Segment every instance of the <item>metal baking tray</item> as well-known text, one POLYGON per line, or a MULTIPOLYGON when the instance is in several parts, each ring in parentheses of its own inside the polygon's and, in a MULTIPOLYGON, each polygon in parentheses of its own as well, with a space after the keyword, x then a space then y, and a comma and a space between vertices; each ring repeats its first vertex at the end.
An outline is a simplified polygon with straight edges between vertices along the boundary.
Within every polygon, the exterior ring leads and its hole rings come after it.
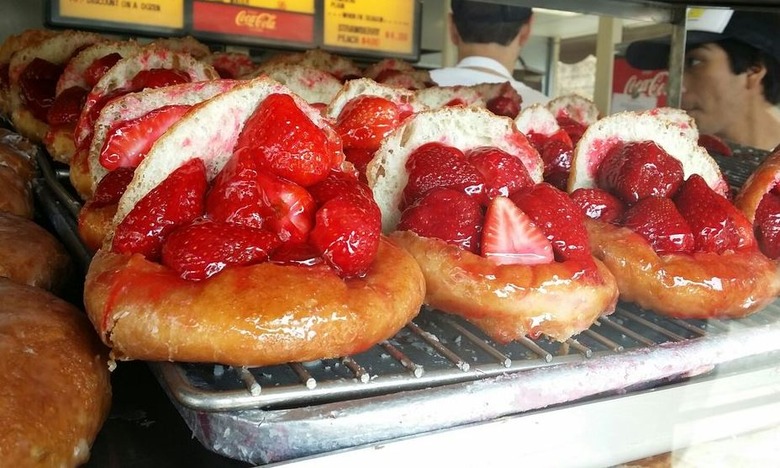
MULTIPOLYGON (((717 364, 780 349, 780 300, 762 311, 742 320, 682 320, 666 318, 627 303, 619 303, 615 314, 601 318, 589 329, 562 344, 543 337, 536 339, 525 338, 505 344, 495 343, 475 327, 458 317, 424 307, 416 318, 393 337, 360 354, 338 358, 257 368, 233 367, 210 363, 148 363, 173 403, 201 443, 219 454, 253 463, 271 463, 463 425, 614 392, 652 385, 710 371, 717 364), (576 375, 606 368, 607 373, 600 378, 582 380, 576 375)), ((66 169, 54 167, 42 153, 39 157, 42 177, 35 183, 39 202, 63 241, 87 271, 90 256, 74 229, 80 204, 69 184, 66 169)), ((748 158, 718 158, 733 186, 740 186, 764 155, 748 158)))

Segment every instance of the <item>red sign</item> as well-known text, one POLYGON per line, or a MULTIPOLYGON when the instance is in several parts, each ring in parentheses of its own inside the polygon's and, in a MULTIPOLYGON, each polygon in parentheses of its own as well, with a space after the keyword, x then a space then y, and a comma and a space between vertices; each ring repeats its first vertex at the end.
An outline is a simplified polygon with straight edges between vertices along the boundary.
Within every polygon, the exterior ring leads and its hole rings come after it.
POLYGON ((254 8, 229 4, 195 1, 193 5, 193 29, 202 32, 249 36, 261 38, 310 44, 314 42, 314 15, 277 10, 254 8))
POLYGON ((652 108, 665 106, 667 102, 667 89, 669 74, 667 70, 642 70, 631 67, 623 57, 616 57, 614 62, 613 81, 613 112, 620 110, 637 110, 641 108, 652 108), (616 106, 621 107, 616 110, 616 106))

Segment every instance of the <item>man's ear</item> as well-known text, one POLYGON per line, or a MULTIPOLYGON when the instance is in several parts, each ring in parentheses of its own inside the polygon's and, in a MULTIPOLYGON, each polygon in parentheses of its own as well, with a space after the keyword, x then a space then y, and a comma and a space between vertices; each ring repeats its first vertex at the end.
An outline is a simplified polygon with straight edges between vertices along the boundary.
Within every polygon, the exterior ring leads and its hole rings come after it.
POLYGON ((525 45, 528 41, 530 37, 532 28, 533 16, 521 27, 517 37, 518 42, 521 47, 525 45))
POLYGON ((758 63, 750 66, 746 71, 747 83, 748 89, 757 89, 761 92, 763 90, 762 83, 763 78, 765 77, 767 72, 766 65, 762 63, 758 63))
POLYGON ((448 16, 448 27, 450 39, 452 43, 456 46, 460 45, 461 39, 459 33, 456 26, 454 22, 452 12, 448 16))

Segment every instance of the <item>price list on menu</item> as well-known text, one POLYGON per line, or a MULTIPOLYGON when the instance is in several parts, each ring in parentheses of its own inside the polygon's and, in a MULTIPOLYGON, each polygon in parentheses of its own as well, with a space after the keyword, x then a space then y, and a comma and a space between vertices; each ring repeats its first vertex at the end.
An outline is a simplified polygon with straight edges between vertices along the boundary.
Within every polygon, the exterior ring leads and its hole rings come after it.
POLYGON ((192 33, 197 36, 205 36, 232 42, 243 42, 251 44, 261 43, 312 46, 316 44, 315 31, 315 0, 193 0, 192 5, 192 33))
POLYGON ((52 24, 71 27, 82 27, 110 31, 125 31, 129 32, 140 31, 162 35, 175 33, 184 30, 184 8, 185 0, 50 0, 48 11, 48 21, 52 24))
POLYGON ((323 47, 354 52, 369 55, 387 55, 397 57, 415 57, 418 53, 417 22, 419 3, 415 0, 395 0, 391 2, 370 0, 323 0, 323 47))

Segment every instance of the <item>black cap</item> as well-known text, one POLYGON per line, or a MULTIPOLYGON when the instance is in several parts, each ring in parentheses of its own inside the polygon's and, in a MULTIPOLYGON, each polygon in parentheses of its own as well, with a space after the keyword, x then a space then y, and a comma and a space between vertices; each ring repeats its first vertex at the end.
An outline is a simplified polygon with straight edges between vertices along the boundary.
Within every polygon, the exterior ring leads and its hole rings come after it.
POLYGON ((451 0, 451 7, 453 15, 456 19, 468 19, 475 22, 497 22, 524 23, 532 16, 532 8, 497 4, 495 3, 467 0, 451 0))
MULTIPOLYGON (((771 12, 747 11, 733 11, 725 9, 709 10, 716 16, 730 16, 724 27, 714 29, 712 21, 705 24, 689 20, 689 28, 686 34, 686 43, 687 47, 729 39, 737 40, 762 51, 780 62, 780 14, 771 12)), ((668 60, 670 44, 670 37, 644 41, 638 41, 630 44, 626 51, 626 59, 631 66, 641 69, 664 69, 668 67, 668 60)))

